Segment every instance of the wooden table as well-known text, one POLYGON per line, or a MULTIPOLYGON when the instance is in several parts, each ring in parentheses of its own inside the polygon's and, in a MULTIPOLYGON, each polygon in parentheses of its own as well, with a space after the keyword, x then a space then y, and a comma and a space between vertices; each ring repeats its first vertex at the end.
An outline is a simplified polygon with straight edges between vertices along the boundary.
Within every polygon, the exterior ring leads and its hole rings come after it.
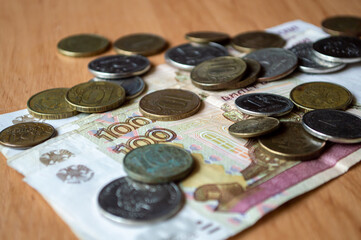
MULTIPOLYGON (((149 1, 135 0, 121 1, 105 0, 101 1, 89 0, 34 1, 0 0, 0 77, 2 94, 0 96, 0 114, 6 113, 26 108, 26 102, 29 97, 42 90, 58 87, 70 87, 78 83, 87 81, 92 77, 86 67, 91 58, 73 58, 62 56, 56 52, 56 44, 63 37, 77 33, 98 33, 113 41, 123 35, 135 32, 148 32, 161 35, 169 41, 171 46, 185 42, 184 36, 186 32, 200 30, 211 30, 227 32, 231 35, 250 30, 263 29, 296 19, 307 21, 318 26, 325 17, 340 14, 356 15, 361 13, 361 4, 359 0, 305 0, 301 1, 281 0, 266 1, 260 0, 222 0, 196 0, 155 0, 149 1)), ((254 226, 231 239, 361 239, 361 164, 354 167, 346 174, 322 186, 287 203, 261 220, 254 226)), ((22 181, 23 176, 7 166, 5 157, 0 158, 0 239, 76 239, 76 237, 39 194, 22 181)), ((149 58, 155 65, 164 63, 163 53, 149 58)), ((105 54, 114 53, 112 49, 105 54)))

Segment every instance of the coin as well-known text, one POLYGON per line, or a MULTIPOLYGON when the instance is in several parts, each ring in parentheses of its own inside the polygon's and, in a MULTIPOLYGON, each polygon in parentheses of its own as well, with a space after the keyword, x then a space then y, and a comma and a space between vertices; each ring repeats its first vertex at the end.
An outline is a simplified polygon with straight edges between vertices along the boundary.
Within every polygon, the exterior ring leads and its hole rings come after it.
POLYGON ((166 183, 180 180, 190 173, 193 167, 194 163, 192 156, 189 152, 182 148, 165 144, 153 144, 144 146, 135 149, 130 152, 124 157, 123 162, 124 169, 130 178, 137 181, 150 184, 159 183, 166 183))
POLYGON ((328 33, 335 36, 341 35, 356 36, 360 36, 361 34, 361 18, 354 16, 334 16, 326 19, 322 21, 321 25, 323 30, 328 33))
POLYGON ((51 138, 56 134, 56 130, 51 125, 44 123, 27 122, 23 123, 16 124, 6 128, 0 132, 0 144, 8 147, 17 148, 26 148, 34 146, 43 142, 51 138))
POLYGON ((34 95, 28 100, 27 104, 27 108, 30 114, 37 118, 44 119, 58 119, 70 117, 79 113, 72 108, 65 100, 65 95, 69 88, 55 88, 53 89, 49 89, 38 93, 34 95))
POLYGON ((166 62, 175 67, 181 69, 190 71, 197 65, 204 61, 217 57, 223 56, 227 56, 229 55, 226 48, 219 44, 211 42, 213 43, 203 44, 192 43, 184 44, 168 49, 165 54, 165 58, 166 62))
POLYGON ((356 143, 361 142, 361 119, 359 116, 346 112, 338 110, 326 109, 322 109, 309 112, 303 115, 302 122, 303 126, 307 132, 316 137, 322 139, 338 143, 356 143))
POLYGON ((286 42, 283 38, 276 34, 266 32, 262 31, 254 31, 250 32, 247 32, 239 34, 232 38, 231 42, 233 47, 234 48, 239 51, 248 53, 259 49, 268 48, 282 48, 286 43, 286 42))
POLYGON ((114 42, 114 48, 117 53, 121 54, 130 55, 137 54, 141 55, 146 56, 152 55, 160 52, 166 47, 167 43, 163 38, 159 36, 154 34, 144 33, 135 33, 137 34, 132 34, 121 37, 114 42))
POLYGON ((290 98, 293 103, 300 108, 307 111, 311 110, 320 109, 338 109, 342 110, 346 109, 353 99, 352 95, 349 90, 339 85, 333 83, 325 82, 309 82, 297 86, 291 90, 290 94, 290 98))
POLYGON ((205 43, 214 42, 222 44, 222 43, 226 43, 228 42, 230 38, 228 34, 220 32, 208 31, 197 31, 195 32, 190 32, 185 35, 185 38, 190 41, 192 42, 199 43, 205 43))
POLYGON ((186 90, 178 89, 166 89, 162 90, 156 91, 146 95, 140 100, 139 105, 140 112, 146 117, 153 119, 164 121, 171 121, 178 120, 189 117, 194 114, 200 109, 201 105, 201 101, 199 97, 194 93, 186 90))
POLYGON ((262 67, 260 75, 258 78, 259 81, 272 81, 280 79, 288 75, 294 71, 297 67, 298 58, 294 53, 288 50, 279 48, 265 48, 260 50, 255 51, 246 55, 245 58, 253 59, 260 63, 262 67))
POLYGON ((107 218, 120 223, 129 224, 143 224, 156 222, 167 219, 179 211, 183 204, 183 196, 179 187, 175 183, 163 184, 152 184, 152 185, 136 182, 126 177, 122 177, 111 182, 105 186, 100 192, 98 196, 98 203, 101 213, 107 218))
POLYGON ((281 122, 280 126, 278 130, 270 134, 260 137, 258 141, 263 150, 276 157, 277 157, 289 160, 309 160, 317 158, 321 153, 326 144, 325 141, 319 139, 314 137, 305 131, 301 123, 293 122, 281 122))
POLYGON ((341 62, 346 63, 352 63, 361 61, 361 40, 355 37, 341 36, 335 36, 326 38, 316 41, 313 45, 313 49, 315 50, 315 54, 319 57, 327 61, 341 62))
POLYGON ((116 84, 108 82, 89 82, 85 83, 82 83, 70 88, 66 94, 66 101, 75 109, 80 112, 88 113, 103 112, 119 107, 123 103, 125 99, 125 90, 120 86, 116 84))
POLYGON ((197 87, 202 89, 209 90, 216 90, 227 89, 228 85, 239 81, 239 80, 244 74, 246 70, 247 66, 246 62, 241 59, 237 57, 229 56, 225 56, 221 57, 217 57, 203 62, 197 65, 192 71, 190 76, 193 84, 197 87))
POLYGON ((243 60, 246 62, 247 66, 246 71, 242 78, 238 81, 233 84, 233 83, 228 85, 227 88, 228 89, 237 89, 245 87, 250 85, 257 81, 258 73, 259 75, 261 69, 261 65, 256 61, 251 59, 248 59, 244 58, 243 60))
POLYGON ((97 77, 102 78, 108 79, 112 79, 125 78, 133 76, 140 75, 146 72, 150 69, 151 65, 149 61, 146 57, 139 55, 126 56, 124 55, 113 55, 109 56, 98 58, 92 61, 88 65, 88 70, 97 77))
POLYGON ((110 42, 105 38, 101 36, 93 34, 79 34, 77 35, 73 35, 65 38, 60 41, 57 46, 59 52, 64 55, 74 57, 82 57, 93 56, 101 53, 107 50, 110 44, 110 42))
POLYGON ((289 99, 279 95, 268 93, 252 93, 248 94, 245 94, 238 97, 235 101, 236 107, 242 112, 250 115, 257 116, 280 116, 285 115, 290 112, 293 108, 293 103, 289 99))
POLYGON ((271 132, 277 129, 279 125, 279 120, 275 118, 267 117, 262 117, 258 118, 253 118, 240 121, 235 123, 231 125, 228 129, 229 134, 235 137, 247 138, 260 136, 271 132))

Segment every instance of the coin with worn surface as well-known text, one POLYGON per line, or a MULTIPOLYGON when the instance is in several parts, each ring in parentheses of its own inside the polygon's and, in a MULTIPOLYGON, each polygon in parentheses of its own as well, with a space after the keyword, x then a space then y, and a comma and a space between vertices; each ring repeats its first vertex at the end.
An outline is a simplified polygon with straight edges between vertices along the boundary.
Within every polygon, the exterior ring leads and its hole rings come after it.
POLYGON ((108 82, 92 82, 82 83, 70 88, 66 94, 66 101, 75 109, 80 112, 89 113, 104 112, 118 107, 124 102, 125 98, 125 90, 120 86, 116 84, 108 82))
POLYGON ((314 137, 305 131, 301 123, 293 122, 281 122, 280 126, 278 130, 270 134, 260 137, 258 141, 263 150, 274 156, 290 160, 309 160, 317 158, 321 153, 327 142, 314 137))
POLYGON ((235 101, 237 108, 242 112, 250 115, 257 116, 280 116, 285 115, 290 112, 293 108, 293 103, 287 98, 279 95, 268 93, 252 93, 246 94, 238 97, 235 101))
POLYGON ((315 54, 319 57, 327 61, 341 62, 346 63, 352 63, 361 61, 361 39, 355 37, 341 36, 335 36, 326 38, 316 41, 313 45, 313 49, 315 50, 315 54))
POLYGON ((342 86, 333 83, 325 82, 309 82, 297 86, 291 90, 290 94, 290 98, 295 105, 302 109, 307 111, 311 110, 320 109, 336 109, 345 110, 351 103, 353 99, 352 95, 349 90, 348 90, 342 86))
POLYGON ((167 43, 163 38, 159 36, 154 34, 144 33, 135 33, 137 34, 132 34, 121 37, 114 42, 114 48, 117 53, 121 54, 130 55, 137 54, 141 55, 146 56, 152 55, 160 52, 166 47, 167 43))
POLYGON ((194 93, 186 90, 178 89, 165 89, 150 93, 146 95, 140 100, 139 105, 140 112, 146 117, 153 119, 164 121, 168 121, 179 120, 190 116, 196 113, 200 109, 201 105, 201 101, 199 97, 194 93))
POLYGON ((260 64, 256 61, 251 59, 248 59, 244 58, 243 60, 246 62, 247 66, 246 72, 240 80, 234 83, 230 84, 228 84, 227 89, 237 89, 245 87, 250 85, 256 82, 258 76, 260 72, 261 68, 260 64))
POLYGON ((27 122, 23 123, 16 124, 6 128, 0 132, 0 144, 8 147, 17 148, 28 148, 34 146, 43 142, 56 135, 56 130, 51 125, 44 123, 27 122))
POLYGON ((245 138, 261 136, 271 132, 277 129, 279 125, 279 120, 275 118, 269 117, 261 117, 259 118, 253 118, 240 121, 235 123, 231 125, 228 129, 229 134, 235 137, 240 137, 245 138))
POLYGON ((225 56, 229 55, 226 48, 219 44, 211 42, 212 43, 204 44, 190 43, 177 46, 167 50, 165 54, 165 58, 166 62, 175 67, 181 69, 190 71, 197 65, 205 61, 216 57, 225 56))
POLYGON ((179 211, 183 204, 183 195, 179 187, 175 183, 163 184, 145 184, 134 181, 127 177, 122 177, 111 182, 105 186, 100 192, 98 196, 98 203, 101 213, 107 218, 120 223, 129 224, 144 224, 156 222, 164 220, 170 217, 179 211))
POLYGON ((82 57, 93 56, 101 53, 107 50, 110 44, 109 40, 101 36, 93 34, 80 34, 76 35, 73 35, 65 38, 60 41, 57 46, 59 52, 64 55, 74 57, 82 57))
POLYGON ((265 48, 253 52, 246 55, 245 58, 253 59, 260 63, 262 67, 261 72, 258 78, 259 81, 272 81, 280 79, 288 75, 294 71, 297 67, 298 59, 296 55, 292 52, 288 50, 279 48, 265 48))
POLYGON ((149 61, 146 57, 139 55, 126 56, 124 55, 110 55, 112 56, 107 56, 95 59, 88 64, 88 70, 97 77, 102 78, 109 79, 113 79, 124 78, 133 76, 140 75, 146 72, 150 69, 151 65, 149 61))
POLYGON ((192 42, 201 43, 205 43, 214 42, 222 44, 222 43, 226 43, 229 41, 230 37, 228 34, 220 32, 208 31, 198 31, 196 32, 190 32, 185 35, 185 38, 190 41, 192 42))
POLYGON ((354 36, 361 36, 361 19, 360 17, 352 16, 335 16, 327 18, 326 19, 322 21, 321 25, 323 30, 328 33, 335 36, 341 35, 354 36))
POLYGON ((326 109, 317 110, 311 111, 305 114, 302 119, 302 123, 305 130, 315 137, 333 142, 342 143, 356 143, 361 142, 361 119, 359 116, 346 112, 338 110, 326 109))

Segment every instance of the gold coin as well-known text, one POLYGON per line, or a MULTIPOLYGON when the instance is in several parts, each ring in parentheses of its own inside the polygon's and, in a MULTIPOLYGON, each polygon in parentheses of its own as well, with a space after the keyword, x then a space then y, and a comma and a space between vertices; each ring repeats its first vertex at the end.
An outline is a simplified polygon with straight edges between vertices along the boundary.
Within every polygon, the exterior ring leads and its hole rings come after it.
POLYGON ((361 36, 361 19, 360 17, 352 16, 335 16, 326 19, 322 21, 321 25, 323 30, 328 33, 335 36, 345 35, 348 36, 361 36))
POLYGON ((152 55, 160 52, 167 46, 167 42, 161 37, 157 35, 145 33, 138 33, 136 34, 132 34, 124 36, 118 39, 114 43, 114 48, 117 53, 127 55, 132 55, 137 54, 141 55, 146 56, 152 55))
POLYGON ((55 135, 56 133, 55 129, 51 125, 44 123, 25 122, 27 123, 20 123, 6 128, 0 132, 0 144, 8 147, 17 148, 26 148, 34 146, 47 140, 55 135))
POLYGON ((289 160, 309 160, 317 158, 321 153, 327 142, 314 137, 306 132, 303 127, 301 123, 293 122, 281 122, 280 126, 278 130, 272 133, 265 136, 260 137, 258 141, 263 150, 267 152, 273 156, 289 160))
POLYGON ((146 117, 157 120, 166 121, 171 121, 186 118, 196 113, 200 109, 201 105, 201 100, 195 93, 188 91, 180 89, 166 89, 162 90, 156 91, 146 95, 140 100, 139 105, 140 112, 146 117))
POLYGON ((247 138, 260 136, 272 132, 278 128, 280 123, 278 119, 270 117, 261 117, 259 118, 253 118, 240 121, 235 123, 231 125, 228 129, 229 134, 235 137, 247 138))
POLYGON ((353 99, 352 95, 349 90, 339 85, 333 83, 325 82, 309 82, 297 86, 291 90, 290 94, 290 98, 295 105, 304 110, 308 111, 318 109, 336 109, 345 110, 351 103, 353 99))
POLYGON ((57 46, 59 52, 64 55, 74 57, 82 57, 93 56, 101 53, 107 50, 110 44, 109 40, 101 36, 93 34, 79 34, 77 35, 73 35, 65 38, 60 41, 57 46))
POLYGON ((68 118, 79 113, 71 107, 65 100, 65 95, 69 88, 55 88, 53 89, 49 89, 38 93, 34 95, 28 100, 27 105, 28 110, 30 114, 37 118, 44 119, 55 119, 68 118))
POLYGON ((66 94, 66 101, 75 109, 80 112, 89 113, 103 112, 111 110, 120 106, 124 102, 125 98, 125 90, 120 86, 116 84, 108 82, 88 82, 86 83, 82 83, 70 88, 66 94))
POLYGON ((247 64, 247 68, 245 73, 243 77, 238 81, 233 84, 233 83, 228 85, 227 89, 237 89, 245 87, 250 85, 256 82, 257 80, 257 78, 261 70, 261 66, 256 60, 250 59, 245 59, 247 58, 243 59, 246 63, 247 64))
POLYGON ((213 42, 220 43, 224 43, 228 42, 230 38, 228 34, 220 32, 206 31, 199 31, 195 32, 191 32, 186 34, 185 37, 188 40, 192 42, 199 43, 206 43, 213 42))

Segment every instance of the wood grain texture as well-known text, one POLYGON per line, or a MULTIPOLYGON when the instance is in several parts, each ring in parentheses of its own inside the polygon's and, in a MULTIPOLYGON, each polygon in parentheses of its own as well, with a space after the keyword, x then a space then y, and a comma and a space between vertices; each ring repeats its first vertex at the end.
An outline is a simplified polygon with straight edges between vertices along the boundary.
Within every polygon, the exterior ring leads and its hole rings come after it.
MULTIPOLYGON (((70 87, 76 84, 87 81, 92 77, 87 68, 87 63, 95 57, 81 58, 72 58, 63 56, 57 53, 56 44, 63 37, 77 33, 96 33, 104 36, 113 41, 122 35, 138 32, 148 32, 158 34, 167 39, 172 46, 185 42, 184 36, 186 32, 200 30, 212 30, 226 32, 232 35, 249 30, 263 29, 296 19, 300 19, 319 26, 321 21, 328 16, 344 14, 359 15, 361 11, 360 0, 306 0, 300 1, 292 0, 255 0, 249 1, 237 0, 125 0, 121 1, 69 0, 53 1, 0 0, 0 78, 2 94, 0 96, 0 114, 26 108, 26 102, 31 95, 45 89, 57 87, 70 87)), ((262 219, 254 226, 230 239, 361 239, 361 165, 357 165, 344 175, 314 190, 287 203, 262 219)), ((77 239, 70 229, 55 213, 43 198, 34 190, 22 181, 22 176, 7 166, 5 157, 0 158, 0 239, 77 239)), ((154 65, 165 63, 163 53, 149 58, 154 65)), ((110 50, 104 54, 113 54, 114 50, 110 50)))

